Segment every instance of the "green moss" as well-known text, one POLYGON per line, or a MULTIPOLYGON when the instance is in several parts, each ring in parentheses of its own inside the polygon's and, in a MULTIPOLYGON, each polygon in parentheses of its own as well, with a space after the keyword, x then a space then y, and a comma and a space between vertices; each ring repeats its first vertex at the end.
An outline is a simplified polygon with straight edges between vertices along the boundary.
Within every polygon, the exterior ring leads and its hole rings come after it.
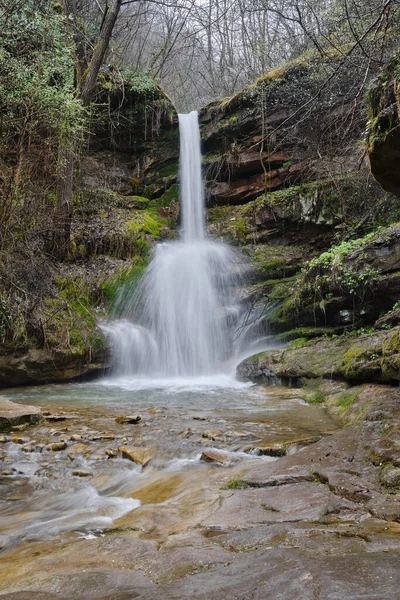
POLYGON ((294 339, 289 342, 289 347, 292 348, 301 348, 307 343, 308 339, 309 338, 304 337, 301 337, 294 339))
POLYGON ((338 413, 341 414, 345 413, 352 406, 356 399, 361 389, 357 388, 355 390, 351 390, 341 393, 338 398, 335 405, 339 408, 338 413))
POLYGON ((225 489, 244 489, 249 487, 249 485, 245 482, 244 481, 235 479, 236 480, 233 480, 229 481, 225 487, 225 489))
POLYGON ((169 208, 174 203, 179 203, 179 188, 177 184, 173 184, 158 198, 151 200, 150 205, 149 203, 149 208, 154 210, 158 210, 162 208, 169 208))
POLYGON ((147 263, 147 261, 143 259, 137 258, 132 266, 130 265, 119 270, 111 277, 104 280, 100 283, 99 288, 107 305, 112 311, 114 315, 118 315, 124 307, 126 300, 123 300, 125 294, 125 290, 133 290, 144 273, 147 263))
POLYGON ((219 120, 217 124, 217 128, 219 129, 223 128, 228 127, 236 123, 238 119, 237 115, 231 115, 230 117, 223 119, 219 120))
POLYGON ((343 356, 342 367, 342 372, 344 376, 350 379, 362 379, 366 371, 367 371, 370 377, 375 375, 379 376, 381 371, 380 357, 380 352, 374 351, 374 348, 360 344, 354 343, 343 356))
POLYGON ((209 209, 207 213, 208 222, 211 224, 218 223, 234 216, 236 212, 236 207, 228 206, 217 206, 209 209))
POLYGON ((125 223, 128 231, 131 236, 137 236, 141 233, 145 233, 154 237, 158 237, 160 233, 161 227, 166 225, 166 220, 162 218, 159 214, 153 211, 143 211, 135 217, 130 219, 125 223))
POLYGON ((160 223, 155 220, 152 216, 148 215, 146 215, 144 220, 142 226, 144 232, 155 237, 158 237, 160 232, 160 227, 161 229, 160 223))
MULTIPOLYGON (((217 226, 220 232, 234 240, 245 241, 253 244, 258 231, 265 226, 265 221, 273 219, 275 214, 278 224, 283 224, 284 220, 321 225, 332 225, 341 223, 344 218, 351 220, 353 212, 359 214, 359 206, 364 197, 365 190, 361 182, 361 176, 352 174, 345 176, 316 181, 279 190, 261 195, 256 199, 243 205, 211 208, 208 215, 209 223, 217 226)), ((271 267, 280 268, 276 261, 271 267)))
POLYGON ((146 185, 143 191, 143 196, 149 199, 151 199, 154 193, 155 189, 155 185, 152 183, 153 184, 146 185))
POLYGON ((263 359, 265 355, 265 352, 261 352, 254 355, 253 355, 246 360, 249 360, 251 362, 258 362, 258 361, 263 359))
MULTIPOLYGON (((130 201, 129 204, 133 206, 136 209, 144 209, 148 207, 149 203, 150 202, 148 198, 141 196, 133 195, 128 197, 130 201)), ((124 205, 125 203, 121 204, 124 205)))
POLYGON ((392 335, 388 336, 385 340, 382 347, 382 352, 384 356, 394 354, 398 354, 400 351, 400 331, 395 331, 392 335))
POLYGON ((302 338, 308 340, 318 337, 327 336, 331 336, 336 334, 336 329, 328 327, 301 327, 292 329, 277 335, 276 338, 281 341, 286 341, 295 340, 298 338, 302 338))
POLYGON ((164 167, 159 170, 158 174, 160 178, 165 178, 176 177, 178 173, 178 165, 177 163, 173 163, 164 167))
POLYGON ((288 61, 277 67, 267 72, 257 79, 254 85, 254 87, 280 79, 287 75, 294 70, 296 70, 300 67, 310 68, 310 56, 304 53, 302 56, 293 60, 288 61))
POLYGON ((91 355, 91 351, 102 347, 103 343, 101 333, 97 327, 97 320, 101 315, 101 311, 94 313, 94 308, 89 287, 85 276, 71 278, 55 277, 53 281, 58 289, 58 293, 54 297, 45 299, 42 319, 45 342, 47 346, 61 351, 66 355, 82 356, 84 359, 91 355))
POLYGON ((313 405, 317 405, 325 403, 327 399, 327 395, 322 392, 321 390, 317 390, 313 396, 312 396, 308 399, 308 403, 313 405))

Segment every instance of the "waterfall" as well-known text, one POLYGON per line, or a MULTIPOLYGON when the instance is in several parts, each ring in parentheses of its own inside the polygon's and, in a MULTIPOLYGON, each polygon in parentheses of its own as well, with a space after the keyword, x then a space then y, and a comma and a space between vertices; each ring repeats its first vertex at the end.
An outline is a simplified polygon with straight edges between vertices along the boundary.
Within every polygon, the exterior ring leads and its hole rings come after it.
POLYGON ((205 236, 204 217, 204 192, 201 165, 201 143, 197 112, 194 111, 188 114, 179 114, 180 141, 180 198, 182 211, 183 233, 183 238, 185 242, 189 243, 196 240, 203 240, 205 236))
POLYGON ((121 375, 131 375, 170 377, 208 375, 219 372, 223 362, 232 357, 234 350, 234 341, 239 321, 240 311, 236 295, 241 260, 228 245, 207 239, 204 218, 205 206, 201 164, 200 138, 197 112, 179 116, 180 136, 180 192, 182 231, 180 241, 160 243, 155 247, 152 259, 143 277, 129 295, 121 319, 106 324, 102 327, 111 341, 113 349, 114 373, 121 375))

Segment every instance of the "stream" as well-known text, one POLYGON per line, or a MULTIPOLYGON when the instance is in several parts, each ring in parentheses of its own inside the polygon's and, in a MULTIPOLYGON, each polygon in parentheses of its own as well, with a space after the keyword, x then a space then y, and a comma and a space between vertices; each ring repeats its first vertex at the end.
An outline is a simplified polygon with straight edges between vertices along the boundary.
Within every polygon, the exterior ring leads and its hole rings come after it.
MULTIPOLYGON (((42 407, 47 419, 41 423, 5 437, 1 446, 0 488, 0 542, 5 552, 24 541, 31 542, 63 536, 68 539, 101 535, 124 522, 141 532, 157 532, 158 522, 150 513, 143 519, 143 505, 161 507, 163 530, 176 527, 176 511, 186 507, 191 497, 228 485, 257 462, 279 460, 280 454, 297 452, 310 443, 337 430, 339 425, 323 408, 306 404, 301 398, 298 390, 278 387, 264 388, 241 383, 227 376, 154 381, 126 377, 105 379, 88 383, 77 383, 5 390, 4 394, 13 401, 42 407), (116 418, 137 415, 142 419, 137 423, 117 423, 116 418), (138 464, 122 450, 136 448, 138 464)), ((197 511, 193 508, 189 521, 197 511)))

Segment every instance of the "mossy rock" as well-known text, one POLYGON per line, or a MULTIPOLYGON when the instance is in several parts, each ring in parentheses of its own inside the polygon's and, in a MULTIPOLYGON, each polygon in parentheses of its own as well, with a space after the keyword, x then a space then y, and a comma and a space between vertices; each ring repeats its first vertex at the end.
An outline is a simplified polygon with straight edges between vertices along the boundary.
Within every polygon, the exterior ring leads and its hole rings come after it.
POLYGON ((149 198, 141 196, 133 195, 131 196, 124 196, 118 201, 118 205, 124 208, 139 210, 143 210, 148 208, 150 202, 149 198))
POLYGON ((170 208, 172 203, 179 204, 179 187, 177 184, 173 184, 160 196, 157 198, 150 201, 149 207, 150 209, 157 210, 164 208, 170 208))
POLYGON ((254 260, 257 268, 261 273, 269 279, 275 279, 289 277, 297 272, 302 266, 306 259, 307 255, 306 251, 300 248, 285 246, 275 246, 274 245, 256 245, 254 248, 250 246, 250 253, 254 260))
MULTIPOLYGON (((344 215, 341 209, 346 202, 346 210, 349 214, 356 213, 359 209, 363 189, 357 175, 349 175, 311 182, 263 194, 254 200, 238 206, 220 206, 208 208, 208 221, 210 230, 242 243, 257 245, 260 232, 266 233, 270 230, 278 231, 282 237, 282 232, 290 224, 305 227, 313 225, 325 232, 329 242, 328 228, 342 222, 344 215)), ((308 239, 311 240, 318 234, 318 230, 308 232, 308 239)))
POLYGON ((147 260, 138 258, 132 264, 123 267, 119 269, 110 277, 104 280, 100 283, 99 288, 104 300, 104 302, 110 311, 113 317, 119 317, 122 313, 125 307, 144 272, 147 265, 147 260))
POLYGON ((99 310, 95 312, 90 290, 85 276, 72 278, 64 277, 54 277, 54 283, 58 290, 54 297, 44 298, 44 308, 42 312, 42 317, 44 335, 47 347, 56 351, 65 356, 80 356, 85 359, 89 357, 93 351, 97 352, 103 348, 103 337, 98 325, 98 318, 105 315, 104 311, 99 310))
POLYGON ((159 217, 149 213, 147 213, 137 218, 133 218, 127 221, 126 224, 128 232, 133 236, 139 232, 143 232, 152 236, 153 237, 159 237, 161 228, 161 227, 167 223, 159 217))
MULTIPOLYGON (((369 334, 364 334, 357 336, 343 335, 330 338, 317 338, 306 342, 302 340, 298 348, 290 347, 284 350, 267 351, 263 356, 257 355, 258 376, 265 372, 286 380, 293 379, 298 380, 302 378, 313 379, 325 378, 330 379, 346 379, 350 381, 391 382, 399 381, 400 351, 400 327, 390 331, 379 331, 369 334)), ((243 366, 239 366, 238 371, 246 371, 246 364, 254 365, 251 358, 244 361, 243 366)))
POLYGON ((292 329, 279 334, 275 337, 280 341, 291 341, 299 339, 297 338, 308 340, 319 337, 330 337, 339 333, 342 333, 342 328, 320 327, 297 327, 299 328, 292 329))

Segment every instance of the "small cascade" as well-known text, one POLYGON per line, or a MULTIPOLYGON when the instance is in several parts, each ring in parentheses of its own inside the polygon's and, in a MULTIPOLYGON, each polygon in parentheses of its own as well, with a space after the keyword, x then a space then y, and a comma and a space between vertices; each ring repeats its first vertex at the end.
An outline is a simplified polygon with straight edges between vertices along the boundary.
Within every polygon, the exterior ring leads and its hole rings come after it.
POLYGON ((181 240, 156 245, 152 259, 142 279, 129 294, 119 319, 105 324, 103 328, 113 347, 114 372, 119 375, 134 375, 148 377, 172 377, 209 375, 221 372, 223 364, 234 356, 238 346, 237 340, 243 318, 243 310, 237 298, 238 284, 243 282, 241 271, 243 260, 227 245, 207 239, 204 219, 205 205, 201 166, 200 137, 197 112, 179 116, 180 138, 180 196, 182 223, 181 240))

